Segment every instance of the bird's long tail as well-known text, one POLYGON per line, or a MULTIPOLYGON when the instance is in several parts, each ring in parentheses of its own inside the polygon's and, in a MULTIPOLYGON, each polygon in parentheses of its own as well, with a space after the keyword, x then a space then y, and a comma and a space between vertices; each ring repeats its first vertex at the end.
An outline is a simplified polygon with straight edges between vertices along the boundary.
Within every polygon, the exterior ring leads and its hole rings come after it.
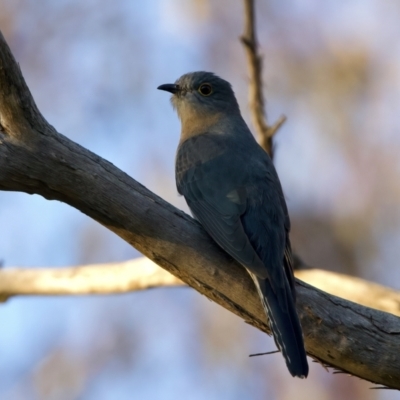
POLYGON ((270 281, 258 278, 255 274, 250 273, 254 282, 266 313, 270 321, 270 325, 276 345, 282 353, 287 365, 288 369, 292 376, 303 378, 307 377, 309 369, 305 351, 302 331, 292 294, 286 279, 285 278, 284 299, 284 303, 281 296, 279 299, 277 295, 273 290, 270 281))

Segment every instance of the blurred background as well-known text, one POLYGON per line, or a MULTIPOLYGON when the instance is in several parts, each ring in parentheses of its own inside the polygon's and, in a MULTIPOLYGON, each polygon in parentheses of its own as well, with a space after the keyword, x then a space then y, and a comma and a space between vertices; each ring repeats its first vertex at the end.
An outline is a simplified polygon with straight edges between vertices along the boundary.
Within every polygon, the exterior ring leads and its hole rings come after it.
MULTIPOLYGON (((293 225, 292 241, 296 252, 311 266, 344 272, 400 289, 400 161, 399 109, 400 101, 400 3, 377 0, 280 1, 260 0, 256 3, 259 41, 264 56, 265 93, 270 124, 283 113, 289 118, 277 135, 275 163, 285 191, 293 225)), ((0 0, 0 27, 13 52, 42 113, 58 131, 118 166, 157 194, 182 209, 187 210, 184 200, 177 196, 174 179, 174 157, 179 135, 179 123, 166 94, 155 89, 158 85, 172 82, 185 72, 208 69, 232 82, 246 120, 250 123, 247 100, 248 77, 244 51, 238 39, 243 29, 243 1, 181 0, 118 1, 94 0, 0 0)), ((389 390, 370 390, 373 384, 342 375, 333 375, 314 362, 307 381, 291 379, 280 355, 248 358, 251 353, 275 350, 273 340, 188 288, 158 289, 118 296, 46 298, 14 298, 0 305, 0 400, 234 399, 371 399, 398 400, 400 393, 389 390)), ((0 192, 0 218, 2 229, 0 255, 4 267, 62 266, 127 260, 140 254, 109 231, 69 206, 25 194, 0 192)))

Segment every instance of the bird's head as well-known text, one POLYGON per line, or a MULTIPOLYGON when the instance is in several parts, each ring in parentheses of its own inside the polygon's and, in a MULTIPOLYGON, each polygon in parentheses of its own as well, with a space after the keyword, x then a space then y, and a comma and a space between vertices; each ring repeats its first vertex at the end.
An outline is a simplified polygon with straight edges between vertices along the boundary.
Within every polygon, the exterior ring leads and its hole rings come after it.
POLYGON ((182 76, 173 84, 165 84, 158 87, 161 90, 167 91, 173 94, 171 101, 179 116, 182 122, 189 119, 198 118, 205 118, 212 117, 216 115, 233 114, 239 112, 239 107, 230 83, 210 72, 199 71, 197 72, 189 73, 182 76))

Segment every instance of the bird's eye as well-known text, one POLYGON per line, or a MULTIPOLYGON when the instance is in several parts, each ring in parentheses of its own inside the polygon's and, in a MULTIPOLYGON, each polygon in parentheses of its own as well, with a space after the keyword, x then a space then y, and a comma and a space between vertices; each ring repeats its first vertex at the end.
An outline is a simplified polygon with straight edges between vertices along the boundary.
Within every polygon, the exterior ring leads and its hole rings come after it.
POLYGON ((208 96, 212 94, 212 88, 210 84, 206 83, 200 85, 198 90, 200 94, 204 96, 208 96))

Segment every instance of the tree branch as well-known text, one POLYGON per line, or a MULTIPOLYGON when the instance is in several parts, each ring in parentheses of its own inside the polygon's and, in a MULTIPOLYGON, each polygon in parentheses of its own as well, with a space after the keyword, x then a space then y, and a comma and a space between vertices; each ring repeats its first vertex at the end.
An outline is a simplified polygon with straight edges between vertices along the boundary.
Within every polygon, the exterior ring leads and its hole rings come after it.
POLYGON ((258 50, 258 44, 256 34, 255 9, 254 0, 244 0, 245 20, 245 26, 244 33, 240 39, 243 44, 246 52, 248 68, 250 76, 249 89, 249 96, 250 110, 254 127, 259 138, 260 144, 269 155, 273 158, 273 144, 272 139, 274 135, 287 119, 283 115, 271 126, 268 125, 265 109, 265 102, 263 94, 262 71, 262 58, 258 50))
POLYGON ((182 286, 183 282, 145 257, 124 262, 57 268, 8 268, 0 270, 0 301, 5 301, 12 296, 23 295, 70 295, 111 294, 124 293, 148 289, 153 287, 182 286))
MULTIPOLYGON (((41 116, 24 81, 20 71, 2 35, 0 35, 0 160, 0 189, 39 194, 48 199, 62 201, 76 208, 110 229, 149 258, 201 293, 265 332, 269 332, 266 319, 252 282, 245 270, 220 249, 194 220, 145 188, 113 165, 58 133, 41 116)), ((365 379, 391 387, 400 389, 400 319, 392 315, 358 305, 327 294, 297 280, 297 307, 305 335, 305 341, 308 354, 324 363, 365 379)))
MULTIPOLYGON (((112 294, 132 292, 156 287, 179 286, 185 285, 182 281, 165 270, 159 267, 146 257, 142 257, 124 262, 57 268, 12 268, 0 269, 0 301, 5 301, 12 296, 23 295, 67 295, 112 294)), ((396 291, 362 279, 342 274, 316 269, 308 269, 295 272, 296 277, 309 284, 331 294, 362 305, 400 316, 400 293, 396 291)))
POLYGON ((295 270, 295 277, 323 291, 358 304, 395 315, 400 317, 400 292, 356 277, 329 271, 319 269, 295 270))

